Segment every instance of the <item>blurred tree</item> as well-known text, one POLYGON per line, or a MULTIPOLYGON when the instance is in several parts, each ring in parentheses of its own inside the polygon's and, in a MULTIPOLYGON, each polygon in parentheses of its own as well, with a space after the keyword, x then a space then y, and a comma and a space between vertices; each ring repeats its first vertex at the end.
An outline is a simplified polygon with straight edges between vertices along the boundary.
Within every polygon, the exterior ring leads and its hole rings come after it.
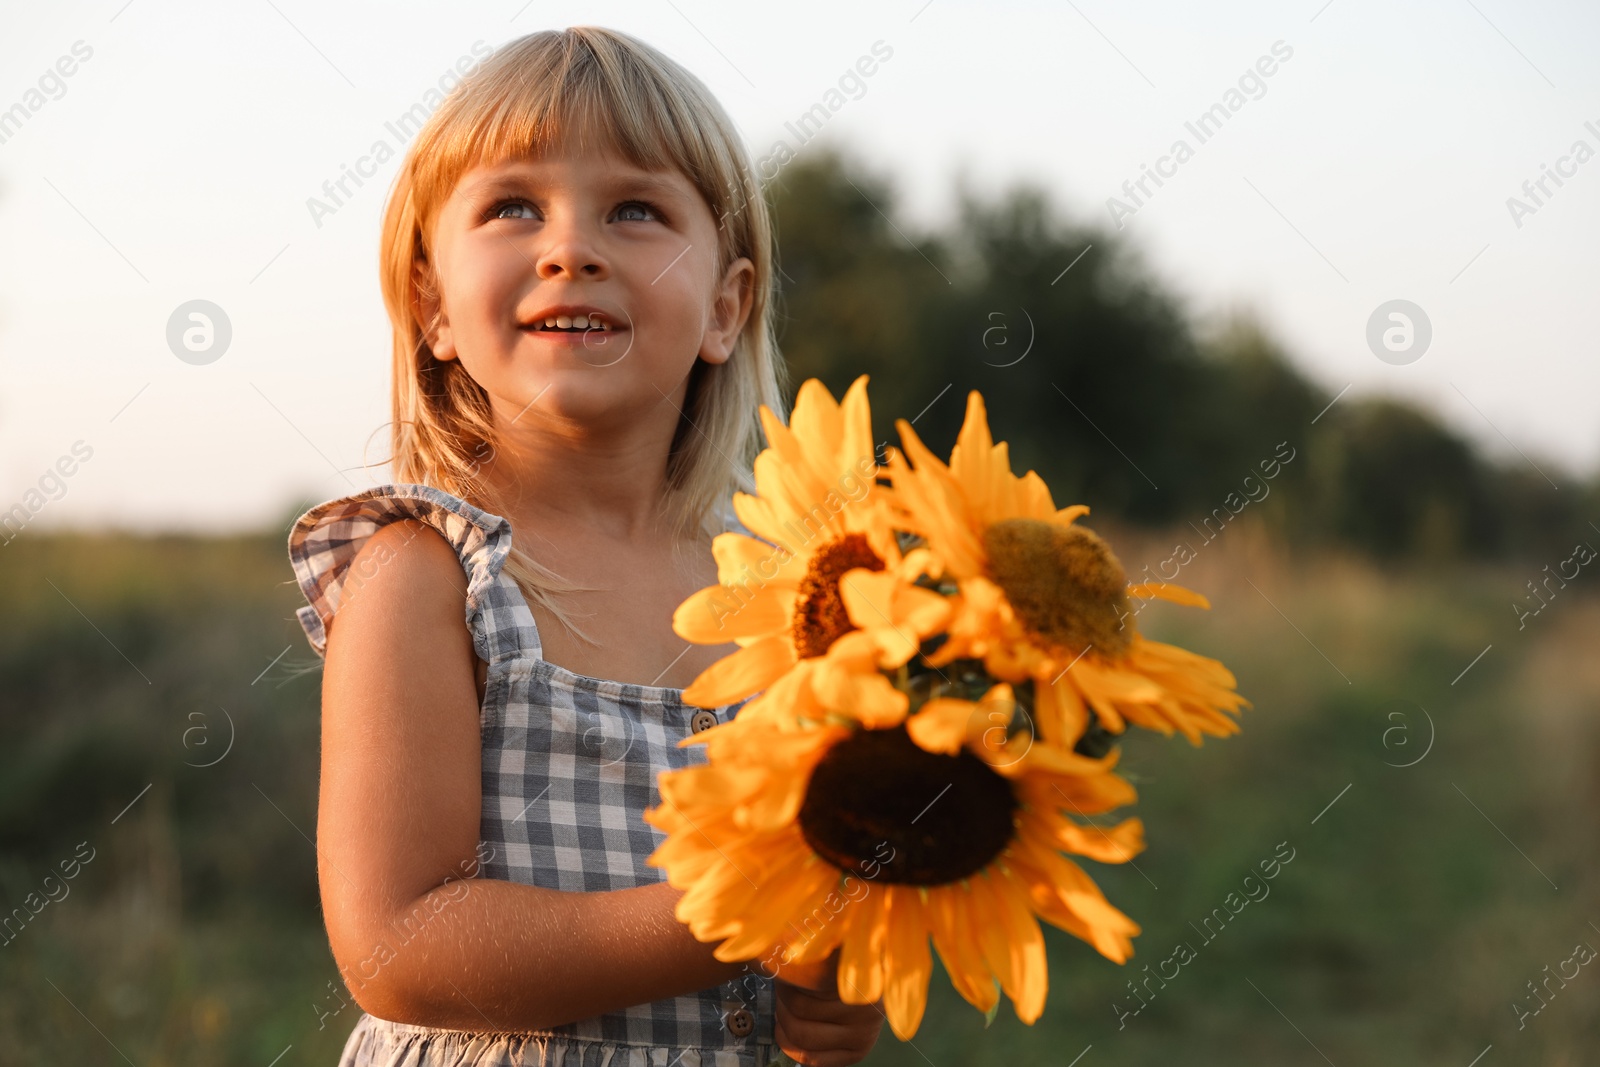
MULTIPOLYGON (((779 272, 778 330, 782 349, 796 385, 808 377, 819 377, 839 396, 860 372, 872 374, 875 405, 888 412, 897 382, 923 379, 923 370, 915 365, 919 271, 932 272, 919 251, 895 232, 886 213, 894 209, 893 194, 885 182, 862 173, 849 174, 840 159, 830 155, 790 166, 773 190, 778 224, 779 272)), ((891 427, 885 418, 878 425, 879 441, 891 427)))
POLYGON ((860 373, 871 375, 876 440, 896 443, 895 419, 905 418, 934 451, 947 455, 964 417, 968 391, 984 394, 995 439, 1008 441, 1015 470, 1037 469, 1062 503, 1087 502, 1097 512, 1149 524, 1191 521, 1213 513, 1284 444, 1295 452, 1254 514, 1297 540, 1346 542, 1383 558, 1550 554, 1584 530, 1596 487, 1556 495, 1540 474, 1495 465, 1433 415, 1393 399, 1345 400, 1318 419, 1334 397, 1305 376, 1251 315, 1237 311, 1201 338, 1180 306, 1114 233, 1057 218, 1045 190, 1024 185, 987 200, 961 190, 954 221, 936 233, 918 233, 897 218, 894 188, 836 151, 824 150, 790 164, 771 190, 779 234, 780 342, 795 384, 815 376, 839 396, 860 373))
POLYGON ((1490 496, 1488 472, 1467 441, 1446 429, 1433 416, 1405 403, 1385 398, 1354 399, 1329 425, 1314 451, 1313 464, 1319 475, 1313 488, 1313 513, 1329 534, 1383 558, 1415 556, 1439 559, 1463 553, 1486 555, 1502 545, 1502 527, 1490 496))

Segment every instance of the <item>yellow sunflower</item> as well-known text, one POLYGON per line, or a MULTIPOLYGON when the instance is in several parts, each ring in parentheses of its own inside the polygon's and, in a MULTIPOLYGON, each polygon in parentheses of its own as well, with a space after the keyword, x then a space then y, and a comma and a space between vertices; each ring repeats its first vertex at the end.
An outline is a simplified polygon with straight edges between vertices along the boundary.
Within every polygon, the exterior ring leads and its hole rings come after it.
POLYGON ((757 495, 734 494, 735 514, 756 537, 724 532, 712 540, 720 583, 698 591, 679 606, 672 619, 675 632, 688 641, 705 644, 737 643, 741 649, 707 668, 683 693, 686 702, 707 708, 727 705, 769 687, 792 672, 835 702, 890 716, 906 712, 906 699, 879 670, 897 668, 917 653, 923 639, 943 628, 952 610, 948 598, 915 584, 931 557, 925 550, 902 555, 878 478, 864 374, 853 383, 840 404, 816 378, 802 384, 787 428, 763 404, 760 415, 769 445, 754 461, 757 495))
POLYGON ((742 715, 682 742, 708 744, 708 763, 660 775, 661 804, 644 815, 668 837, 649 858, 683 894, 675 914, 725 962, 760 959, 768 973, 781 974, 784 963, 819 963, 839 948, 837 979, 841 1000, 864 1005, 882 1000, 892 1031, 903 1040, 914 1035, 923 1016, 932 964, 929 937, 958 993, 980 1010, 991 1011, 1003 990, 1020 1019, 1031 1025, 1042 1012, 1047 990, 1045 947, 1038 918, 1069 932, 1120 964, 1129 957, 1140 926, 1109 903, 1088 875, 1065 852, 1115 864, 1143 850, 1143 826, 1137 817, 1106 827, 1079 824, 1066 814, 1098 814, 1135 801, 1134 787, 1113 772, 1118 752, 1094 760, 989 726, 1015 712, 1011 687, 1001 682, 976 702, 937 697, 890 725, 872 728, 846 714, 805 726, 742 715))
POLYGON ((1122 566, 1102 538, 1074 521, 1089 510, 1081 504, 1057 510, 1045 482, 1033 470, 1019 478, 1011 472, 1006 444, 992 442, 981 395, 973 390, 948 467, 926 448, 905 420, 896 420, 907 455, 889 454, 895 524, 920 536, 934 557, 923 564, 959 589, 946 642, 926 659, 935 667, 966 658, 982 660, 990 675, 1014 683, 1035 682, 1035 710, 1042 739, 1071 747, 1087 728, 1090 707, 1106 731, 1119 734, 1130 723, 1170 735, 1176 730, 1198 746, 1204 734, 1223 736, 1239 731, 1229 715, 1250 704, 1235 691, 1236 678, 1219 662, 1140 635, 1129 598, 1160 598, 1186 605, 1210 607, 1202 595, 1170 583, 1129 584, 1122 566))

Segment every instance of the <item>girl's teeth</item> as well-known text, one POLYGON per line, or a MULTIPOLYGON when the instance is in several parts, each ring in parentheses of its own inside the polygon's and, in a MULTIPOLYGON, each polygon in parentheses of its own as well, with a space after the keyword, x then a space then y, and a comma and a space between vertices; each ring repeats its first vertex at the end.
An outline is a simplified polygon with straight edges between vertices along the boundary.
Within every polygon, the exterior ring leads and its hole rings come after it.
POLYGON ((575 317, 565 316, 557 316, 545 319, 543 325, 547 329, 603 330, 608 328, 600 315, 580 315, 575 317))

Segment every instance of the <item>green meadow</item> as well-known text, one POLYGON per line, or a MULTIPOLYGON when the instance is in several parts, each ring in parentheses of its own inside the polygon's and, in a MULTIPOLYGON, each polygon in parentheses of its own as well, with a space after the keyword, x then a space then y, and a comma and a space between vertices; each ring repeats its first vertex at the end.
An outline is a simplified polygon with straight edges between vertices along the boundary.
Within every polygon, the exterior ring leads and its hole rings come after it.
MULTIPOLYGON (((1480 565, 1401 571, 1330 552, 1294 553, 1243 520, 1197 550, 1182 579, 1213 599, 1210 612, 1159 603, 1140 616, 1144 632, 1223 659, 1251 701, 1238 735, 1195 746, 1142 732, 1125 740, 1122 766, 1138 787, 1149 847, 1132 865, 1085 864, 1112 900, 1144 926, 1133 959, 1119 968, 1070 936, 1047 926, 1051 985, 1044 1017, 1025 1027, 1005 1002, 990 1028, 936 970, 924 1025, 910 1046, 885 1033, 869 1063, 1010 1063, 1096 1063, 1314 1063, 1467 1063, 1490 1043, 1518 1063, 1577 1064, 1596 1041, 1600 978, 1585 967, 1519 1028, 1516 1006, 1539 1007, 1526 986, 1560 970, 1580 941, 1600 947, 1593 845, 1600 786, 1600 658, 1593 655, 1600 597, 1575 586, 1520 632, 1508 603, 1522 572, 1480 565), (1260 863, 1293 853, 1268 881, 1260 863)), ((7 706, 0 749, 0 890, 15 905, 76 855, 93 855, 0 950, 0 1043, 6 1063, 106 1063, 169 1064, 246 1064, 334 1062, 358 1009, 344 1006, 319 917, 313 845, 318 757, 318 676, 292 613, 299 603, 277 534, 226 539, 63 536, 19 538, 3 555, 0 680, 7 706)), ((1165 558, 1179 537, 1105 526, 1125 564, 1165 558)))

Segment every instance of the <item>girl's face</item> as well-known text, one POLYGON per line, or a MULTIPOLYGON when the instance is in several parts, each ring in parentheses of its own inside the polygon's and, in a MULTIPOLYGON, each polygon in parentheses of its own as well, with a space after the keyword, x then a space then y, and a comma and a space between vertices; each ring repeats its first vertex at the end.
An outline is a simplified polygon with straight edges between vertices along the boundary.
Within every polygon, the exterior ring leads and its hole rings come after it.
MULTIPOLYGON (((456 359, 489 395, 497 428, 534 425, 553 416, 591 428, 636 427, 645 421, 675 427, 695 358, 718 364, 728 359, 749 312, 754 266, 746 257, 717 272, 718 228, 707 205, 683 173, 645 171, 604 150, 578 154, 561 150, 543 157, 477 167, 463 176, 435 219, 431 246, 442 316, 430 346, 437 359, 456 359)), ((427 323, 437 306, 424 298, 418 309, 427 323)))

